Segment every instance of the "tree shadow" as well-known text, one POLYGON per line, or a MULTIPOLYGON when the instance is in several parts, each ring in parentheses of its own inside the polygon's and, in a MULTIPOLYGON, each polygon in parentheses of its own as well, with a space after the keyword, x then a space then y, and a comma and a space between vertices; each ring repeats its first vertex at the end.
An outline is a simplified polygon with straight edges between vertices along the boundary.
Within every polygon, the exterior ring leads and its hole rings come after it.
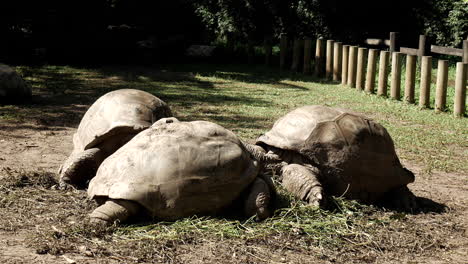
POLYGON ((213 77, 230 80, 254 84, 266 84, 273 85, 278 88, 281 87, 286 89, 309 90, 304 87, 284 82, 287 81, 295 81, 328 84, 338 84, 338 83, 326 78, 322 78, 309 74, 305 74, 298 72, 294 72, 286 70, 280 70, 273 67, 262 65, 249 65, 235 64, 231 65, 209 64, 203 64, 201 68, 200 65, 188 64, 183 65, 170 65, 171 69, 176 69, 193 72, 205 77, 213 77))
POLYGON ((22 70, 22 73, 25 78, 33 87, 33 97, 27 104, 19 105, 0 105, 0 118, 12 121, 17 124, 13 127, 9 126, 9 130, 27 128, 41 130, 46 130, 48 126, 63 127, 71 127, 76 126, 87 107, 100 93, 100 89, 96 89, 96 87, 86 85, 86 81, 80 76, 81 72, 65 71, 58 67, 41 67, 37 68, 27 68, 22 70))
POLYGON ((200 68, 202 72, 216 72, 209 66, 203 65, 199 67, 196 65, 166 65, 152 68, 140 67, 132 68, 132 72, 128 71, 125 66, 118 68, 113 67, 99 69, 100 73, 106 76, 110 76, 124 81, 113 88, 134 88, 146 91, 155 95, 168 103, 177 117, 183 121, 205 120, 214 122, 231 129, 243 128, 254 129, 259 129, 264 127, 260 124, 267 122, 268 117, 252 117, 228 110, 227 107, 246 105, 257 107, 265 107, 272 104, 268 101, 251 97, 247 94, 237 93, 230 93, 216 85, 224 81, 210 80, 202 80, 197 76, 209 76, 200 74, 200 68), (132 84, 132 87, 124 87, 125 83, 132 84))
MULTIPOLYGON (((47 126, 59 127, 77 127, 84 113, 95 100, 107 92, 114 90, 128 88, 143 90, 152 94, 167 102, 176 113, 181 112, 188 120, 203 119, 230 125, 234 127, 259 128, 259 126, 251 125, 265 120, 240 115, 235 113, 228 117, 226 111, 215 110, 228 105, 268 106, 270 102, 239 93, 226 93, 220 88, 216 86, 216 80, 210 81, 199 80, 196 75, 211 76, 218 74, 219 78, 229 78, 216 67, 194 65, 178 67, 174 65, 170 66, 146 67, 125 65, 123 66, 106 66, 98 68, 74 68, 66 66, 18 67, 21 73, 33 86, 33 98, 30 103, 22 105, 0 105, 0 119, 9 120, 17 125, 9 126, 9 130, 20 129, 22 123, 33 124, 30 129, 44 130, 47 126), (193 108, 202 108, 197 113, 193 108), (213 110, 217 113, 208 113, 213 110)), ((248 76, 237 79, 247 82, 255 82, 255 78, 249 76, 261 75, 247 69, 242 72, 233 72, 228 76, 248 76)), ((279 82, 281 78, 277 77, 263 77, 256 80, 261 83, 279 82)), ((302 87, 291 87, 295 89, 306 89, 302 87)), ((237 65, 234 69, 242 69, 237 65)))

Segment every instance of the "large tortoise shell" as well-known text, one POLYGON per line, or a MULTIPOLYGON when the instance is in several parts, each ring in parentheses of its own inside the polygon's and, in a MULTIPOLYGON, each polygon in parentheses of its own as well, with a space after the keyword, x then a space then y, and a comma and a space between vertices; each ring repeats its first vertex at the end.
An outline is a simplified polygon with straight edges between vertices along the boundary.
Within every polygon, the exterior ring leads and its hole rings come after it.
POLYGON ((97 174, 89 184, 88 195, 98 201, 102 198, 123 199, 138 202, 151 213, 153 217, 169 220, 196 214, 206 214, 215 213, 224 207, 232 203, 240 194, 256 177, 260 167, 257 161, 253 160, 240 141, 232 132, 216 124, 205 121, 181 122, 165 123, 163 118, 150 128, 140 133, 104 161, 99 168, 97 174))
POLYGON ((85 150, 94 147, 108 138, 117 135, 122 135, 135 134, 149 127, 156 121, 164 117, 170 117, 172 114, 167 104, 155 96, 144 91, 131 89, 120 89, 108 93, 99 98, 87 111, 81 121, 73 139, 74 145, 76 150, 85 150))
POLYGON ((380 194, 398 186, 405 185, 414 181, 414 175, 402 167, 395 151, 394 143, 386 129, 381 125, 363 116, 347 110, 317 105, 301 107, 290 112, 275 122, 272 129, 258 138, 257 144, 271 146, 285 150, 289 150, 298 153, 307 158, 312 164, 320 169, 323 182, 331 193, 338 195, 348 193, 347 197, 362 196, 364 191, 371 195, 380 194))

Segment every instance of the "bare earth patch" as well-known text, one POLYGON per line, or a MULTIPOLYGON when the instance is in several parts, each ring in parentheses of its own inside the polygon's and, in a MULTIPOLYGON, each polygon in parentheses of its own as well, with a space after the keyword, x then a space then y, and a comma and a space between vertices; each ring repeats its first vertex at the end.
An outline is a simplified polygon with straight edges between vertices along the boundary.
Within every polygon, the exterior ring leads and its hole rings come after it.
MULTIPOLYGON (((23 73, 33 85, 37 100, 33 104, 24 106, 0 106, 0 223, 0 261, 4 263, 440 263, 468 263, 468 179, 464 162, 467 144, 453 136, 463 132, 463 121, 448 126, 439 124, 438 116, 425 115, 436 120, 423 127, 420 121, 401 115, 413 110, 402 104, 385 102, 385 107, 376 112, 372 104, 362 104, 362 100, 370 100, 382 107, 383 103, 380 98, 368 97, 347 98, 343 95, 347 90, 324 88, 319 83, 289 81, 276 74, 236 74, 213 71, 201 75, 142 69, 115 68, 93 70, 51 66, 40 68, 23 67, 23 73), (397 150, 400 155, 419 162, 402 160, 403 164, 415 173, 417 181, 409 186, 419 198, 422 210, 413 214, 359 205, 355 208, 309 214, 325 218, 312 221, 305 219, 302 209, 280 208, 279 212, 267 226, 279 231, 255 235, 262 223, 247 224, 233 220, 186 221, 181 224, 163 223, 156 226, 146 223, 100 230, 90 226, 86 220, 96 204, 86 198, 86 190, 57 190, 57 170, 72 149, 72 136, 82 116, 92 102, 107 91, 120 88, 146 89, 169 103, 178 117, 183 120, 205 119, 218 123, 251 140, 269 126, 281 113, 300 105, 333 103, 359 106, 361 111, 382 120, 402 148, 397 150), (433 140, 416 142, 410 135, 417 133, 423 139, 433 140), (435 168, 449 168, 460 173, 444 173, 435 168), (229 228, 216 233, 216 226, 229 228), (432 131, 430 125, 444 126, 432 131), (313 229, 305 230, 305 221, 313 229), (289 211, 289 218, 281 219, 289 211), (229 237, 229 232, 237 233, 229 237)), ((293 80, 299 78, 295 75, 288 78, 293 80)))
MULTIPOLYGON (((60 229, 61 223, 66 222, 78 225, 83 222, 93 206, 92 202, 85 199, 86 195, 84 191, 76 191, 66 192, 54 190, 53 182, 41 181, 43 175, 53 175, 71 150, 71 137, 76 129, 51 126, 47 127, 28 123, 3 122, 0 134, 0 182, 3 187, 0 194, 0 211, 2 215, 0 231, 0 261, 8 263, 104 263, 117 263, 148 262, 148 259, 141 260, 138 256, 120 255, 126 251, 118 247, 145 247, 145 242, 126 242, 112 243, 105 239, 101 243, 97 237, 78 245, 72 237, 68 237, 68 242, 60 243, 54 248, 52 243, 45 243, 39 238, 52 236, 59 240, 64 235, 60 229)), ((185 241, 169 241, 164 244, 157 243, 151 246, 160 247, 151 262, 192 263, 308 263, 314 261, 326 263, 346 261, 350 262, 411 263, 465 263, 468 259, 468 238, 466 232, 468 225, 468 203, 466 175, 435 172, 430 175, 419 175, 422 169, 415 164, 405 164, 418 175, 416 182, 410 186, 417 196, 424 198, 429 207, 436 203, 446 206, 444 212, 433 212, 403 215, 398 219, 383 227, 379 226, 372 244, 356 245, 356 240, 350 240, 350 250, 345 248, 334 251, 307 245, 298 245, 301 241, 301 237, 274 236, 256 239, 230 239, 190 238, 185 241)))

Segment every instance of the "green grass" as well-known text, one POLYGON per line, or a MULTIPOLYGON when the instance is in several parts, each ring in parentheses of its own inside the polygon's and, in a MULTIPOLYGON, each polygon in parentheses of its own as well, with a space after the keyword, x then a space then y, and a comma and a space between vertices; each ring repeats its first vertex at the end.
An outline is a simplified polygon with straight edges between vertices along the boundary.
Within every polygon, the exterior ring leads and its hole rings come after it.
MULTIPOLYGON (((156 69, 142 68, 114 67, 95 69, 86 69, 63 66, 50 66, 39 68, 20 67, 19 70, 25 74, 27 80, 33 83, 34 92, 46 98, 52 93, 56 98, 51 100, 54 106, 49 108, 48 101, 38 102, 39 106, 31 105, 25 107, 13 106, 0 106, 0 119, 26 119, 39 115, 44 115, 44 108, 51 117, 60 116, 64 110, 75 115, 75 121, 79 121, 80 112, 68 104, 89 104, 97 97, 108 91, 121 88, 132 88, 145 90, 154 94, 169 103, 177 116, 184 120, 195 120, 200 119, 213 121, 232 130, 245 140, 252 141, 270 128, 276 119, 295 108, 303 105, 318 104, 348 108, 366 114, 385 126, 393 138, 400 157, 404 160, 413 161, 424 167, 427 172, 434 170, 465 173, 468 171, 467 159, 468 133, 468 122, 466 118, 455 118, 449 113, 436 113, 430 109, 422 110, 417 106, 364 93, 348 87, 316 80, 312 77, 286 72, 280 72, 275 69, 256 66, 230 65, 211 65, 171 65, 156 69)), ((453 94, 449 88, 449 96, 453 94)))
MULTIPOLYGON (((348 108, 371 117, 385 126, 393 138, 400 158, 423 168, 423 173, 416 177, 428 177, 435 170, 468 174, 468 122, 466 118, 455 118, 449 113, 436 113, 432 110, 421 110, 417 106, 364 93, 347 87, 306 76, 260 66, 226 65, 205 65, 172 65, 155 68, 125 67, 80 68, 67 66, 18 67, 28 81, 32 82, 35 98, 32 104, 24 106, 0 106, 0 121, 38 122, 43 125, 76 127, 88 106, 101 95, 111 90, 129 88, 145 90, 159 97, 168 103, 177 117, 182 120, 207 120, 215 122, 237 133, 242 139, 252 142, 271 127, 274 121, 294 108, 305 105, 318 104, 348 108)), ((83 243, 105 256, 109 250, 122 256, 132 256, 148 261, 156 254, 154 249, 160 248, 162 241, 177 241, 182 244, 192 241, 210 240, 219 241, 229 240, 265 241, 278 248, 289 242, 294 247, 310 250, 311 246, 335 252, 362 248, 380 251, 383 244, 396 240, 402 245, 411 244, 423 248, 431 247, 435 238, 427 233, 422 225, 405 229, 405 214, 393 213, 338 198, 330 200, 335 205, 330 211, 311 208, 287 195, 280 187, 281 204, 273 217, 259 224, 250 219, 235 219, 215 217, 192 217, 173 222, 149 223, 112 228, 100 235, 90 232, 89 226, 64 223, 57 223, 64 233, 42 232, 35 240, 47 252, 71 252, 83 243), (96 236, 102 240, 95 241, 96 236)), ((67 211, 70 206, 64 205, 64 214, 57 218, 66 219, 65 213, 73 215, 84 208, 67 211)), ((413 248, 414 253, 423 252, 413 248)))
POLYGON ((317 243, 339 246, 340 237, 347 237, 357 235, 364 230, 366 226, 380 225, 389 220, 366 221, 368 213, 375 212, 375 208, 362 205, 354 201, 350 201, 339 198, 331 199, 335 210, 326 210, 310 207, 290 196, 281 188, 280 195, 283 200, 286 196, 288 201, 279 201, 287 207, 276 210, 275 215, 261 222, 256 222, 252 219, 231 219, 207 217, 191 217, 172 222, 159 222, 155 224, 132 225, 120 228, 114 234, 121 239, 131 240, 146 239, 160 239, 181 240, 187 237, 208 236, 213 236, 223 239, 237 238, 244 239, 252 239, 279 235, 292 232, 306 236, 317 243))

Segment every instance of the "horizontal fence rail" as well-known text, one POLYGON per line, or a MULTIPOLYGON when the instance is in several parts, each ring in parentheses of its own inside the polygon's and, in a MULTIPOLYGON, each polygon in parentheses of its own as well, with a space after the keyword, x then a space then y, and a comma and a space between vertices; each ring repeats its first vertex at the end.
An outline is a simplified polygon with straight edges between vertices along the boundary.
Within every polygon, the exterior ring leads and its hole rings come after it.
POLYGON ((318 77, 328 79, 370 94, 375 93, 379 96, 388 97, 394 100, 401 100, 410 104, 415 104, 415 92, 417 88, 419 93, 418 104, 421 109, 428 108, 433 104, 435 112, 442 112, 447 111, 448 62, 444 60, 438 60, 436 79, 434 103, 431 99, 432 69, 432 54, 440 54, 461 57, 461 62, 457 63, 455 82, 455 96, 453 100, 453 116, 462 117, 466 115, 466 95, 468 71, 468 40, 463 40, 463 49, 430 45, 425 35, 419 35, 418 48, 401 47, 399 41, 399 34, 391 31, 389 39, 376 39, 368 38, 363 43, 368 46, 380 46, 387 50, 370 49, 347 44, 334 40, 316 39, 315 44, 315 57, 313 57, 313 40, 309 38, 303 39, 288 39, 285 34, 281 34, 280 45, 280 69, 289 68, 294 71, 298 71, 299 65, 303 65, 303 74, 313 74, 318 77), (405 64, 404 81, 404 90, 401 86, 402 78, 402 68, 405 64), (421 63, 418 76, 417 66, 418 56, 421 63), (288 57, 292 58, 290 66, 286 65, 288 57), (416 86, 416 79, 419 79, 419 87, 416 86))
POLYGON ((365 42, 365 44, 375 46, 390 46, 390 40, 386 39, 366 39, 365 42))
POLYGON ((438 46, 434 45, 430 45, 425 35, 420 35, 419 38, 418 48, 402 47, 399 46, 398 36, 398 32, 390 32, 390 39, 381 39, 369 38, 363 41, 367 46, 388 46, 391 52, 398 51, 404 54, 411 55, 424 56, 428 56, 432 53, 436 54, 463 57, 462 61, 465 63, 468 63, 468 44, 464 43, 462 49, 450 47, 438 46))
POLYGON ((463 49, 459 49, 450 47, 437 46, 431 45, 431 52, 433 53, 445 55, 458 56, 463 57, 463 49))

